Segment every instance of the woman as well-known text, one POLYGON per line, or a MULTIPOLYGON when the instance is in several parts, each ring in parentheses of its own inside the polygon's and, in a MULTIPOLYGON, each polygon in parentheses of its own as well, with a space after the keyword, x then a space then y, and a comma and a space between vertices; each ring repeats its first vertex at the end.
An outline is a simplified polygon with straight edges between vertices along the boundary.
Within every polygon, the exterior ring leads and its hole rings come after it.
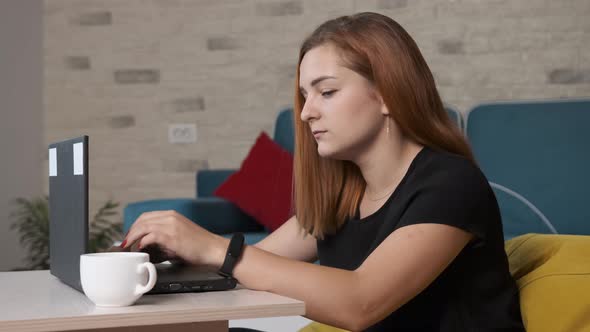
POLYGON ((296 132, 294 179, 296 215, 260 243, 239 250, 226 239, 208 232, 173 211, 145 212, 132 226, 123 246, 139 241, 140 247, 158 246, 170 257, 177 257, 194 264, 212 265, 225 270, 248 288, 268 291, 305 301, 309 319, 350 330, 397 331, 406 328, 422 328, 429 331, 470 331, 491 328, 522 328, 517 287, 509 272, 498 205, 485 177, 475 164, 470 148, 459 130, 452 124, 444 110, 431 73, 416 44, 403 28, 390 18, 376 13, 361 13, 324 22, 304 42, 300 51, 294 109, 296 132), (228 247, 241 256, 234 266, 225 260, 228 247), (321 265, 310 264, 319 258, 321 265))

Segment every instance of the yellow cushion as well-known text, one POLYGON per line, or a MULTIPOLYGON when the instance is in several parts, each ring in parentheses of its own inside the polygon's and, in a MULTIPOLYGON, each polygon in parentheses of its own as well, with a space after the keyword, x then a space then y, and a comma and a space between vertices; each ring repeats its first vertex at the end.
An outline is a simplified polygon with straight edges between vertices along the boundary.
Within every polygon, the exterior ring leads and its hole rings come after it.
POLYGON ((509 258, 510 270, 517 282, 520 293, 520 307, 527 332, 549 331, 553 332, 590 331, 590 236, 567 235, 527 234, 511 239, 505 243, 505 248, 509 258))
POLYGON ((317 322, 312 322, 301 329, 297 332, 348 332, 345 330, 341 329, 324 324, 317 322))
MULTIPOLYGON (((506 241, 505 246, 509 261, 511 273, 516 280, 520 293, 520 304, 522 316, 527 332, 542 332, 546 331, 557 332, 590 332, 590 236, 569 235, 527 234, 506 241)), ((346 331, 334 327, 316 322, 312 322, 298 332, 339 332, 346 331)))

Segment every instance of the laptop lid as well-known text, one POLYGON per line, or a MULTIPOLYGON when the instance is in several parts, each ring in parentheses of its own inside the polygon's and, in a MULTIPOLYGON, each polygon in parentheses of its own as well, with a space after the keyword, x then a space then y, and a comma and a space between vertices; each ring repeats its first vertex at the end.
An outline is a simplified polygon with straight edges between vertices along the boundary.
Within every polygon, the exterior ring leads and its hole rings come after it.
MULTIPOLYGON (((88 252, 89 230, 88 210, 89 200, 89 161, 88 135, 49 144, 49 210, 50 242, 50 272, 64 283, 77 290, 83 292, 80 280, 80 255, 88 252)), ((236 287, 236 279, 224 277, 211 270, 202 267, 184 266, 176 266, 157 263, 158 275, 156 286, 147 294, 225 290, 236 287)))
POLYGON ((50 261, 50 272, 64 283, 82 292, 80 280, 79 263, 81 254, 87 253, 88 233, 88 181, 89 177, 88 166, 88 135, 49 144, 49 223, 50 243, 49 247, 50 261))

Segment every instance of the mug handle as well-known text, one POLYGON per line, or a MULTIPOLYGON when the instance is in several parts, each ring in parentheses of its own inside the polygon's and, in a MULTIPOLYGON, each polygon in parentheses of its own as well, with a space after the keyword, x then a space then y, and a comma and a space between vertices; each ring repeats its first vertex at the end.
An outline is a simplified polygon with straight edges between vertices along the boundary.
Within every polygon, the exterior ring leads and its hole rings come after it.
POLYGON ((137 273, 143 273, 144 269, 147 269, 148 273, 148 281, 146 285, 136 285, 135 291, 135 295, 141 295, 151 290, 154 286, 156 282, 157 278, 157 273, 155 267, 151 262, 145 262, 137 266, 137 273))

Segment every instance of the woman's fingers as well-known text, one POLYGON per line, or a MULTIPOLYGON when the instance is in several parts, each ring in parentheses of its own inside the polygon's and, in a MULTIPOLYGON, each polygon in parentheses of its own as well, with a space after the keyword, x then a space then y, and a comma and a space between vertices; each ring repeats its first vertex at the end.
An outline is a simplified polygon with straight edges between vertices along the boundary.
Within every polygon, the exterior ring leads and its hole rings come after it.
POLYGON ((155 211, 142 214, 134 223, 127 234, 125 241, 121 244, 123 249, 136 242, 140 250, 145 251, 150 247, 155 250, 153 255, 164 255, 168 258, 177 256, 187 261, 199 263, 199 248, 206 239, 207 232, 180 214, 174 211, 155 211))
POLYGON ((176 256, 172 251, 163 249, 163 248, 158 245, 154 244, 150 244, 142 248, 141 252, 147 253, 149 255, 150 261, 150 262, 155 263, 160 263, 164 261, 173 259, 176 256))
POLYGON ((150 220, 158 220, 174 216, 176 212, 173 210, 169 210, 165 211, 154 211, 142 213, 136 220, 133 225, 140 224, 146 222, 150 220))
POLYGON ((170 226, 169 222, 161 220, 160 218, 153 218, 149 220, 138 221, 132 225, 124 241, 121 245, 122 248, 126 248, 150 233, 166 231, 166 226, 170 226))
POLYGON ((151 233, 146 235, 139 240, 139 244, 138 246, 140 251, 148 254, 150 258, 150 262, 155 263, 159 263, 168 260, 172 256, 169 250, 164 250, 158 243, 158 237, 155 233, 151 233))
POLYGON ((160 244, 164 242, 163 238, 164 238, 162 235, 154 232, 150 232, 144 236, 140 239, 139 240, 139 249, 141 250, 149 246, 160 246, 160 244))

